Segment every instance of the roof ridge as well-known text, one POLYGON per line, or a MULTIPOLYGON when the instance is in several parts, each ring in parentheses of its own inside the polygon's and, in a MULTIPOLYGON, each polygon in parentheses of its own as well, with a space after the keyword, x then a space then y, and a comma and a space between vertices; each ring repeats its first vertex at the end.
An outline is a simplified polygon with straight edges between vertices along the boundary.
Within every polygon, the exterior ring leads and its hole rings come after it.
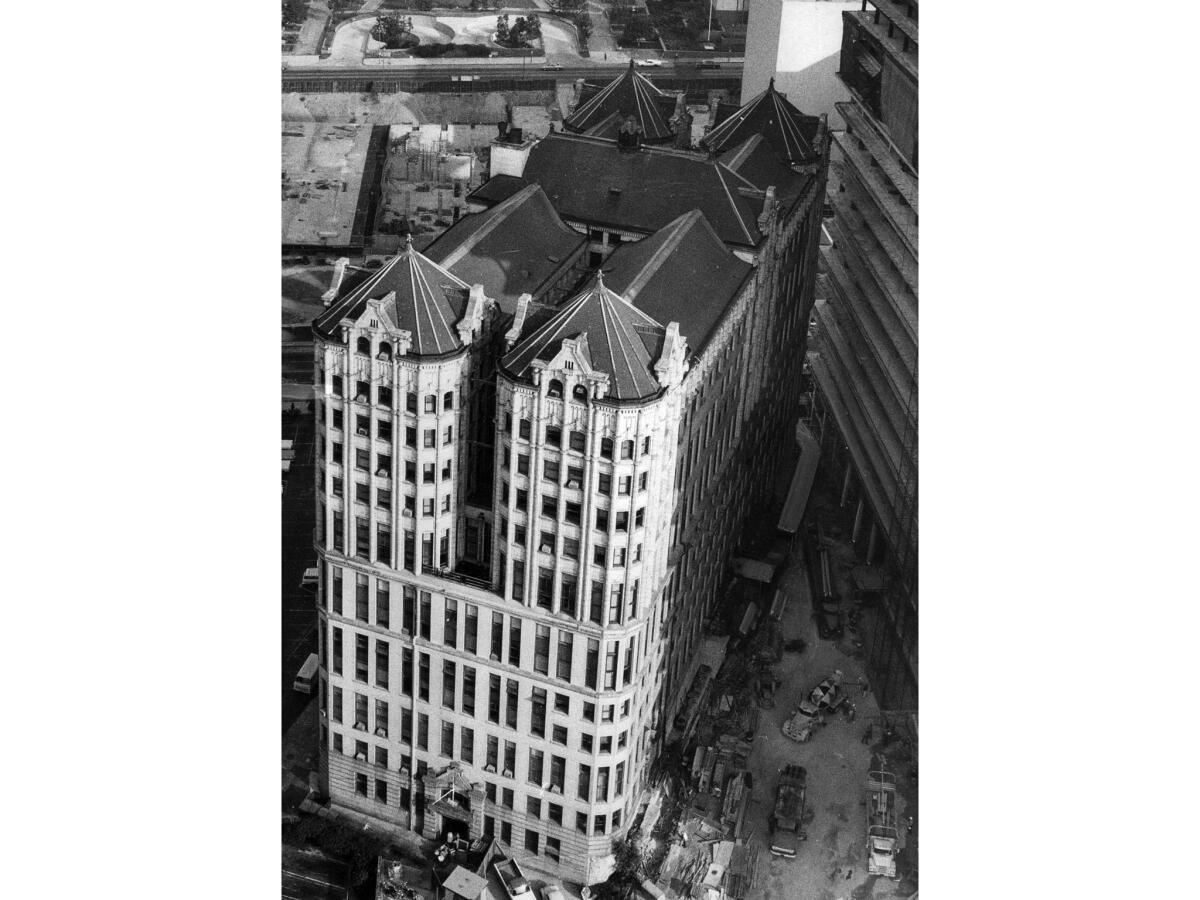
POLYGON ((630 295, 630 303, 656 273, 664 258, 672 254, 698 219, 706 220, 701 210, 689 210, 662 229, 671 229, 660 246, 656 248, 626 287, 624 293, 630 295))
POLYGON ((531 182, 493 208, 482 214, 490 218, 442 260, 447 268, 462 259, 469 251, 474 249, 482 240, 490 234, 530 197, 541 190, 539 185, 531 182))

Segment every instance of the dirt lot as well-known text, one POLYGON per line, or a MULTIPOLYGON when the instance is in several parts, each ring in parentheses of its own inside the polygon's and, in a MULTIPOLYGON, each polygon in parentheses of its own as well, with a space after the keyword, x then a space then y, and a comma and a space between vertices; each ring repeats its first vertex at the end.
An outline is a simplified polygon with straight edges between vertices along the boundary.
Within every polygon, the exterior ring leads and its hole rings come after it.
MULTIPOLYGON (((763 710, 749 763, 756 785, 746 819, 750 842, 761 849, 759 876, 750 896, 756 900, 866 900, 870 898, 907 898, 917 889, 909 879, 899 882, 867 875, 865 860, 866 825, 865 782, 873 750, 904 755, 897 747, 863 744, 863 732, 879 711, 872 695, 864 692, 857 682, 864 672, 860 651, 851 645, 819 639, 811 617, 812 605, 803 561, 795 551, 793 562, 783 576, 782 587, 790 600, 782 623, 783 639, 803 638, 808 645, 802 654, 786 653, 774 672, 783 682, 776 694, 774 708, 763 710), (791 762, 804 766, 808 774, 807 805, 814 815, 796 860, 770 856, 767 825, 780 769, 791 762), (841 669, 857 714, 852 722, 837 714, 804 745, 783 736, 781 728, 804 694, 834 669, 841 669)), ((901 823, 909 813, 901 796, 899 808, 901 823)), ((888 764, 899 771, 903 786, 905 767, 888 764)), ((901 873, 906 869, 902 851, 901 873)), ((902 828, 901 847, 906 842, 902 828)))

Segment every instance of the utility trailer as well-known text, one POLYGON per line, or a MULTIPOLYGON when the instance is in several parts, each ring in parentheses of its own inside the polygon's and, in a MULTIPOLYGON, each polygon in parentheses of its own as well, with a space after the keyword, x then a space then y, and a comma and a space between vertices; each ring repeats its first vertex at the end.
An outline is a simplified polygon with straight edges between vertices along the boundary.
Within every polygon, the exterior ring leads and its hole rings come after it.
POLYGON ((897 875, 896 854, 898 847, 898 834, 896 802, 897 797, 895 775, 885 771, 869 771, 868 776, 868 826, 867 849, 868 873, 895 879, 897 875))
POLYGON ((770 854, 793 859, 797 854, 799 842, 807 837, 801 829, 805 810, 806 788, 806 769, 792 763, 784 768, 777 787, 775 807, 770 823, 771 831, 770 854))

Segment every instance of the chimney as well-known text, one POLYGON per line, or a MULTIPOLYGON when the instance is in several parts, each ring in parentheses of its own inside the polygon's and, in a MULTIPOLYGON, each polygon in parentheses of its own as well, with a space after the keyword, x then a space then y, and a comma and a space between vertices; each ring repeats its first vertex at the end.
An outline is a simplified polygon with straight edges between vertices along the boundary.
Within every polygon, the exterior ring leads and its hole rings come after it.
POLYGON ((344 278, 345 272, 350 260, 344 256, 336 260, 330 288, 322 295, 323 306, 328 307, 336 297, 344 278))
POLYGON ((511 350, 520 336, 532 299, 532 294, 524 293, 518 297, 517 306, 512 325, 505 334, 505 352, 511 350))

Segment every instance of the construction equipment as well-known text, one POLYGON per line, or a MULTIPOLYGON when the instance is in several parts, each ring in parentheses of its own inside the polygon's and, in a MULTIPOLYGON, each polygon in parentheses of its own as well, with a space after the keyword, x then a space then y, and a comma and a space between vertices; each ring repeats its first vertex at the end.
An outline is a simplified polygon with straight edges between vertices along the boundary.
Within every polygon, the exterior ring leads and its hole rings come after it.
POLYGON ((898 847, 898 836, 896 801, 896 780, 894 774, 880 770, 868 772, 868 825, 867 848, 868 873, 872 875, 882 875, 893 879, 897 878, 896 856, 898 847))
POLYGON ((795 712, 781 727, 785 736, 802 743, 810 739, 816 728, 826 723, 824 713, 836 711, 845 701, 845 695, 841 690, 843 674, 840 670, 836 670, 826 678, 822 680, 798 706, 795 712))
POLYGON ((772 855, 795 859, 800 841, 805 840, 807 836, 802 830, 802 821, 805 809, 806 787, 806 770, 801 766, 792 764, 785 767, 780 777, 776 793, 775 809, 770 821, 771 835, 770 851, 772 855))

